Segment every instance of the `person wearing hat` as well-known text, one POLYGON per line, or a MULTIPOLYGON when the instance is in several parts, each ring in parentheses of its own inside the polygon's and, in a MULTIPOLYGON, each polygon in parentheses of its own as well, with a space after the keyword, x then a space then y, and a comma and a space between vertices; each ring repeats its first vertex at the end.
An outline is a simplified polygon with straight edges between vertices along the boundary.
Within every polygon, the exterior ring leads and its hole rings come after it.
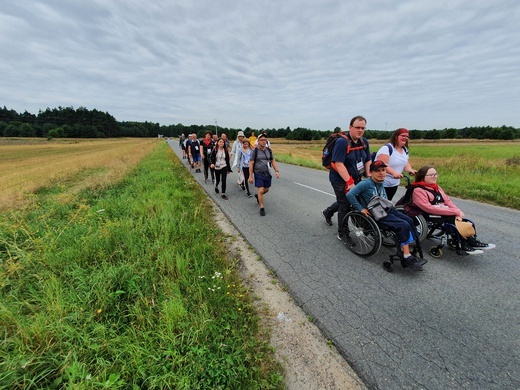
POLYGON ((380 160, 387 164, 387 174, 383 183, 389 200, 392 200, 397 190, 400 183, 400 180, 403 176, 403 171, 413 176, 416 172, 411 166, 409 162, 409 151, 408 147, 409 133, 408 129, 404 128, 399 128, 393 132, 393 133, 387 144, 381 146, 376 155, 375 160, 380 160))
MULTIPOLYGON (((264 130, 264 132, 262 132, 258 138, 255 137, 254 147, 258 146, 258 141, 261 137, 265 137, 267 140, 267 134, 264 130)), ((270 142, 269 140, 265 141, 267 142, 266 146, 269 147, 270 147, 270 142)))
MULTIPOLYGON (((238 131, 237 135, 237 139, 234 141, 231 152, 232 168, 236 168, 238 164, 239 157, 243 149, 243 142, 245 138, 243 131, 238 131)), ((239 170, 239 175, 237 181, 237 183, 242 190, 245 190, 244 181, 244 176, 241 170, 239 170)))
POLYGON ((249 183, 253 183, 253 177, 256 189, 258 190, 255 197, 260 207, 260 215, 265 217, 264 199, 265 195, 269 190, 271 186, 272 176, 270 172, 271 167, 275 169, 275 175, 277 179, 280 177, 279 173, 278 166, 273 156, 272 150, 267 145, 268 141, 265 133, 262 133, 257 140, 258 146, 253 150, 250 161, 249 166, 250 175, 249 179, 249 183))
MULTIPOLYGON (((458 223, 463 221, 464 214, 451 200, 441 187, 436 183, 439 175, 434 166, 428 165, 420 168, 416 173, 415 180, 412 184, 413 189, 412 198, 412 203, 417 207, 427 214, 427 219, 438 222, 446 222, 457 225, 458 223)), ((493 249, 496 245, 480 242, 476 237, 475 230, 465 233, 459 227, 459 232, 461 236, 461 243, 462 255, 469 254, 479 254, 484 252, 481 250, 493 249)))
MULTIPOLYGON (((399 240, 403 256, 401 263, 403 267, 408 267, 415 271, 422 271, 422 267, 427 261, 423 259, 419 260, 410 253, 410 244, 418 239, 414 223, 411 218, 392 207, 387 212, 386 216, 378 220, 378 223, 386 226, 395 233, 399 240)), ((373 196, 378 195, 383 198, 388 199, 383 184, 386 174, 387 165, 382 160, 376 160, 370 164, 369 170, 371 174, 369 178, 358 183, 346 195, 347 199, 354 208, 359 211, 367 217, 372 217, 367 206, 373 196)), ((348 246, 348 237, 342 237, 342 239, 348 246)))

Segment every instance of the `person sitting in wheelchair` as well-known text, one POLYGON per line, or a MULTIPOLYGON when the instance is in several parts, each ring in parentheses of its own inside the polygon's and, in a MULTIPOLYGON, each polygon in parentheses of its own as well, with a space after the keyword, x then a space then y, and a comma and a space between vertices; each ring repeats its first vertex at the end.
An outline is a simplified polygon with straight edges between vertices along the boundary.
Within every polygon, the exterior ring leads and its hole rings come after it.
MULTIPOLYGON (((413 220, 405 214, 398 211, 393 206, 385 210, 387 215, 377 220, 377 223, 386 226, 396 234, 400 244, 403 256, 401 263, 403 267, 408 267, 415 271, 423 271, 422 265, 426 262, 424 259, 419 260, 410 253, 410 244, 416 240, 417 236, 413 220)), ((386 164, 382 161, 378 160, 371 163, 370 168, 371 177, 360 182, 348 192, 346 196, 352 207, 368 217, 372 216, 368 209, 368 205, 373 196, 377 195, 388 200, 383 184, 386 174, 386 164)))
MULTIPOLYGON (((448 223, 456 225, 461 221, 469 221, 464 219, 464 214, 451 200, 437 183, 439 174, 433 166, 428 165, 420 168, 416 173, 415 180, 412 184, 413 189, 412 198, 412 205, 422 210, 427 220, 437 224, 448 223)), ((473 254, 482 253, 482 249, 490 249, 495 248, 495 245, 481 242, 477 240, 473 223, 473 227, 468 234, 464 234, 457 226, 459 232, 461 249, 468 254, 473 254)))

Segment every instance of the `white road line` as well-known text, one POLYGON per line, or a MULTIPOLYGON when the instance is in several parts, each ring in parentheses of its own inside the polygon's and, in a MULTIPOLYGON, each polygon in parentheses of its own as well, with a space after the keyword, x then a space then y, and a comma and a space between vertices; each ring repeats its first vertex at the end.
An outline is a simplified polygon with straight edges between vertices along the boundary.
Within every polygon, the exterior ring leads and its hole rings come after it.
POLYGON ((335 194, 331 194, 331 193, 320 190, 313 187, 308 186, 297 182, 293 182, 294 184, 313 190, 330 196, 335 197, 335 194))

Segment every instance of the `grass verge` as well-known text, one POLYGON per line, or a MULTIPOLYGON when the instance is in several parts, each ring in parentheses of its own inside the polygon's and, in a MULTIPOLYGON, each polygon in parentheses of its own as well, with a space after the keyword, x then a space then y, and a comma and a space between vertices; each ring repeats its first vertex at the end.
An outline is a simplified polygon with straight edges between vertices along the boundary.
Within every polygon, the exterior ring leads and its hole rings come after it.
POLYGON ((0 389, 70 388, 151 389, 283 389, 283 379, 249 296, 238 275, 238 260, 229 257, 221 232, 216 227, 208 200, 165 143, 161 143, 123 180, 110 188, 83 190, 76 196, 65 201, 59 195, 65 190, 57 185, 35 193, 37 206, 0 215, 0 328, 3 332, 0 347, 0 389))

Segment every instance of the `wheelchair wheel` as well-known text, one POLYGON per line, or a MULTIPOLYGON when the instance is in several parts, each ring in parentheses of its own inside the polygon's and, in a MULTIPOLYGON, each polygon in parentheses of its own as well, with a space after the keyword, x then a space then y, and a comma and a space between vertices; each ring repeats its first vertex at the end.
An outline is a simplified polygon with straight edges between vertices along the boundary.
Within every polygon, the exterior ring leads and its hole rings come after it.
POLYGON ((452 249, 457 249, 458 245, 457 244, 457 239, 455 238, 449 238, 447 241, 447 245, 452 249))
POLYGON ((346 239, 345 243, 351 251, 361 256, 370 256, 378 252, 381 246, 381 234, 379 228, 373 219, 365 216, 361 213, 356 211, 350 211, 345 217, 342 224, 342 231, 346 239))
POLYGON ((439 248, 435 246, 430 248, 430 255, 435 258, 440 258, 442 255, 443 254, 442 249, 439 248))
MULTIPOLYGON (((428 223, 423 215, 419 215, 411 217, 414 222, 414 223, 417 233, 419 241, 422 242, 427 238, 428 232, 428 223)), ((400 211, 406 214, 404 210, 404 206, 396 206, 396 210, 400 211)))

